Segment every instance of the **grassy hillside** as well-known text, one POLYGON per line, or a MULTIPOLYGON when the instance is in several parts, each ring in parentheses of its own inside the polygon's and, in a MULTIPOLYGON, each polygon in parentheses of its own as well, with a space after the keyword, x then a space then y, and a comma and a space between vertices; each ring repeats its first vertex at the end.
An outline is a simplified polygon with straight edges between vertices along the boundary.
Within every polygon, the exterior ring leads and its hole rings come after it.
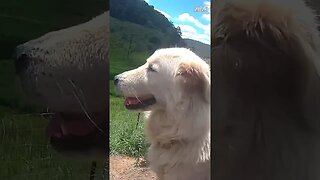
MULTIPOLYGON (((18 79, 15 74, 13 59, 11 59, 14 49, 18 44, 38 37, 50 31, 59 29, 81 23, 86 21, 106 10, 108 6, 107 1, 103 0, 32 0, 24 1, 2 0, 0 4, 0 163, 0 179, 7 180, 36 180, 40 179, 55 180, 85 180, 89 179, 91 164, 91 160, 78 160, 62 157, 52 149, 44 135, 44 131, 48 121, 39 115, 39 109, 31 106, 26 101, 18 79)), ((103 162, 97 162, 97 179, 102 179, 103 170, 104 166, 103 162)))
POLYGON ((166 44, 167 42, 165 36, 160 32, 153 29, 147 28, 137 24, 125 21, 121 21, 112 17, 110 20, 110 49, 109 53, 110 75, 110 154, 121 154, 133 156, 141 156, 145 154, 146 146, 143 133, 143 123, 141 119, 137 127, 137 121, 138 113, 127 111, 123 105, 123 98, 117 96, 113 82, 114 76, 127 70, 135 68, 145 62, 146 58, 152 54, 152 51, 159 46, 149 41, 149 39, 153 37, 161 39, 161 43, 166 44))
POLYGON ((153 6, 151 6, 143 0, 110 0, 110 5, 111 7, 110 11, 110 15, 122 21, 127 21, 144 26, 150 28, 158 30, 166 34, 167 37, 170 37, 170 44, 184 45, 179 31, 163 14, 162 14, 155 10, 153 6))
POLYGON ((121 21, 115 18, 110 17, 110 26, 110 77, 113 78, 115 74, 117 74, 125 70, 136 67, 140 65, 145 62, 146 58, 152 54, 155 50, 161 47, 170 47, 170 38, 164 33, 158 30, 142 26, 131 22, 125 21, 121 21))

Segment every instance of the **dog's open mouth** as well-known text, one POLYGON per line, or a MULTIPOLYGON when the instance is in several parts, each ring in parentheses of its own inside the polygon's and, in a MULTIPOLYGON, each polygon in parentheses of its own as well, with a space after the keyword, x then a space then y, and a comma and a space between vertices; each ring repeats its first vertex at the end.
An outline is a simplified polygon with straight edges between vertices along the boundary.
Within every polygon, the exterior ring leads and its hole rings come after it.
POLYGON ((100 130, 105 131, 104 125, 106 127, 106 121, 104 116, 100 114, 92 114, 92 118, 95 118, 93 123, 88 120, 86 116, 80 113, 59 113, 54 115, 50 121, 46 129, 46 133, 49 139, 51 144, 56 150, 65 152, 70 151, 74 152, 79 151, 83 151, 88 150, 91 148, 102 147, 106 147, 107 139, 106 135, 100 130))
POLYGON ((147 95, 149 96, 132 97, 126 97, 125 100, 125 107, 130 110, 143 109, 147 108, 147 107, 152 105, 156 103, 156 99, 151 95, 147 95))

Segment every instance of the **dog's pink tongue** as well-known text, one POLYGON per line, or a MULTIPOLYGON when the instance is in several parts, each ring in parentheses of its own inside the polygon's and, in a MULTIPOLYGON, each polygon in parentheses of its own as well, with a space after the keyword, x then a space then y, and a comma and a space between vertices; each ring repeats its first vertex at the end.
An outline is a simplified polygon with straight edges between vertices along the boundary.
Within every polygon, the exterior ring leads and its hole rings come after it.
POLYGON ((50 121, 46 129, 46 132, 48 137, 57 136, 70 135, 74 135, 81 136, 86 135, 93 131, 95 127, 91 122, 81 115, 73 115, 75 116, 71 116, 64 120, 59 116, 54 116, 50 121))
POLYGON ((140 103, 140 102, 137 98, 129 97, 127 98, 125 98, 125 104, 126 106, 140 103))

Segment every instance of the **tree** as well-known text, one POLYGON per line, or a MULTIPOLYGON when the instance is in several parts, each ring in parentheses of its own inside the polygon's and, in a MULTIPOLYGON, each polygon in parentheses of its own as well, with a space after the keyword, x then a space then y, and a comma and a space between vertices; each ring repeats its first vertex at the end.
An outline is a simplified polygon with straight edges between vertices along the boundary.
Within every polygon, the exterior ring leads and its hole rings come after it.
POLYGON ((177 28, 176 28, 178 33, 181 38, 182 34, 181 29, 178 25, 177 28))

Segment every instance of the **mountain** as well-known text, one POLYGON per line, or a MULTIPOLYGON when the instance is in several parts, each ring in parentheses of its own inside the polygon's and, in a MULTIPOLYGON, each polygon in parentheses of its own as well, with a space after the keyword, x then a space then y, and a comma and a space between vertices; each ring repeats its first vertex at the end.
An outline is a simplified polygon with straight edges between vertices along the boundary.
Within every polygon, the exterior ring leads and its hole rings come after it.
POLYGON ((176 46, 174 45, 180 46, 184 45, 181 36, 181 31, 173 25, 173 23, 168 20, 164 15, 154 9, 154 7, 148 4, 143 0, 110 0, 110 16, 119 20, 125 22, 125 21, 133 23, 162 32, 164 34, 169 37, 170 40, 168 46, 176 46))
POLYGON ((211 46, 198 41, 190 39, 184 39, 185 44, 186 42, 186 47, 190 49, 199 56, 204 59, 210 59, 211 52, 210 47, 211 46))
MULTIPOLYGON (((182 47, 186 45, 181 37, 181 31, 172 24, 164 15, 157 11, 143 0, 110 0, 110 36, 109 42, 110 48, 109 52, 110 64, 110 77, 111 77, 124 71, 135 68, 146 62, 146 60, 156 49, 173 47, 177 46, 182 47)), ((112 79, 110 79, 110 84, 112 85, 112 79)))

